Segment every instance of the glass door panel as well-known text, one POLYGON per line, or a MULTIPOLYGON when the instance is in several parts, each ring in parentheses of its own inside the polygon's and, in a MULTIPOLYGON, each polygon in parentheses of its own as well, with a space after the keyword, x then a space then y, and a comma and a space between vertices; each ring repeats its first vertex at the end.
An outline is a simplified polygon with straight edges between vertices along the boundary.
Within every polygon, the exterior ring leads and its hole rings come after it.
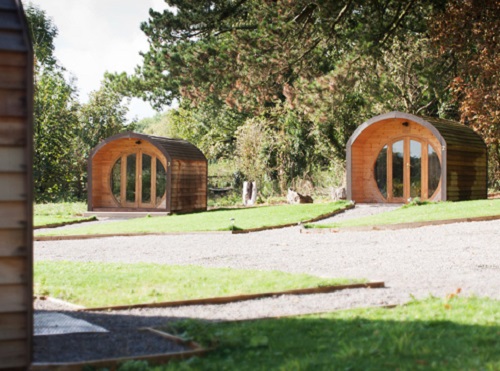
POLYGON ((114 197, 117 202, 120 203, 121 201, 121 158, 119 158, 115 163, 112 169, 111 176, 111 190, 114 197))
POLYGON ((374 179, 377 187, 384 199, 388 201, 401 202, 410 198, 420 197, 427 198, 431 198, 438 188, 441 176, 441 167, 438 155, 431 145, 425 142, 407 137, 403 139, 384 146, 379 153, 376 159, 373 170, 374 179))
POLYGON ((136 199, 136 168, 137 168, 136 164, 137 158, 136 154, 132 154, 127 156, 126 161, 126 203, 135 203, 136 199))
POLYGON ((155 205, 159 205, 162 199, 166 192, 166 172, 165 168, 159 159, 156 159, 156 200, 155 205))
POLYGON ((404 141, 403 140, 393 143, 392 148, 392 194, 393 198, 402 198, 404 195, 404 141))
POLYGON ((433 194, 434 194, 438 187, 441 175, 441 169, 439 157, 430 144, 428 146, 428 197, 431 198, 433 194))
POLYGON ((152 195, 152 184, 151 180, 152 176, 152 161, 151 156, 146 154, 142 154, 142 173, 141 177, 142 183, 141 197, 142 203, 151 203, 152 195))
POLYGON ((375 163, 374 171, 375 177, 376 182, 379 190, 385 199, 387 196, 387 150, 388 148, 386 144, 380 152, 375 163))
POLYGON ((413 198, 417 197, 421 197, 421 185, 422 171, 421 173, 422 165, 422 146, 420 142, 412 140, 410 140, 410 164, 409 168, 410 172, 410 181, 409 188, 410 192, 409 197, 413 198))

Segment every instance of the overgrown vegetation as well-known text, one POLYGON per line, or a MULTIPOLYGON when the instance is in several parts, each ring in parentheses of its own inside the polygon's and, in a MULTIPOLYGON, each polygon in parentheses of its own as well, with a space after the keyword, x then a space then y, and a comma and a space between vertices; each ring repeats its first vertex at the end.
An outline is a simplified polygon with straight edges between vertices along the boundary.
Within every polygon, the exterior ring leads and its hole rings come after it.
POLYGON ((59 262, 41 261, 35 263, 34 273, 34 289, 36 295, 47 295, 65 300, 77 304, 90 307, 133 304, 206 298, 279 291, 294 289, 364 282, 366 279, 322 278, 304 274, 292 274, 276 271, 238 270, 227 268, 209 268, 197 266, 177 266, 141 263, 136 264, 76 262, 57 261, 59 262))
POLYGON ((147 217, 107 223, 96 225, 76 227, 71 229, 55 230, 45 232, 40 235, 81 235, 90 234, 153 233, 207 231, 221 231, 242 230, 254 228, 277 226, 302 222, 345 208, 349 203, 342 201, 333 203, 272 206, 266 206, 241 209, 223 209, 189 214, 173 215, 162 217, 147 217))
POLYGON ((490 200, 467 201, 457 202, 443 202, 406 205, 396 210, 357 219, 353 219, 329 224, 309 224, 304 227, 309 228, 336 228, 360 226, 367 226, 430 221, 443 220, 489 216, 500 216, 500 199, 494 199, 490 200))

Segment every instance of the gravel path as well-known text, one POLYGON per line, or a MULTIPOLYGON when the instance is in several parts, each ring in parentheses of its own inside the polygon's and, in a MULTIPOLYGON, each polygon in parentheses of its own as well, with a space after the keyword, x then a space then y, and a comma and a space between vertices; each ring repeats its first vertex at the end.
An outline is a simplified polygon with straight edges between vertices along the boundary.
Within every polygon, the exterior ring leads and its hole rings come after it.
MULTIPOLYGON (((294 296, 283 296, 222 305, 192 306, 176 308, 139 309, 115 312, 114 315, 140 317, 145 321, 150 317, 154 323, 159 317, 168 320, 187 317, 220 320, 255 318, 320 312, 346 308, 403 303, 412 297, 424 298, 430 295, 443 297, 461 287, 463 295, 489 296, 500 300, 500 221, 490 221, 431 226, 414 229, 389 231, 351 232, 320 234, 300 234, 299 227, 237 235, 225 234, 206 234, 108 238, 77 241, 35 242, 35 260, 65 260, 136 263, 145 262, 245 269, 276 270, 317 275, 327 277, 351 277, 385 281, 387 288, 347 290, 329 294, 294 296)), ((355 209, 334 217, 336 219, 354 217, 387 210, 395 206, 358 205, 355 209)))

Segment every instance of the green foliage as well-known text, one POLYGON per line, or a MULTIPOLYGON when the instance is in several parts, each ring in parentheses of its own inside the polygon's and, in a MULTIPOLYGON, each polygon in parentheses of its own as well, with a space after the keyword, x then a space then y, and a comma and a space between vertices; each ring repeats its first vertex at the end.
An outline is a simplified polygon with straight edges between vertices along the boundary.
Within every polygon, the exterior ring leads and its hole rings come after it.
POLYGON ((438 2, 389 1, 382 4, 378 1, 328 1, 318 4, 303 0, 291 2, 286 1, 264 2, 254 0, 235 2, 222 0, 212 2, 211 6, 184 1, 169 1, 169 5, 177 7, 175 11, 152 12, 149 20, 141 25, 150 42, 150 51, 144 55, 144 63, 131 85, 133 90, 159 104, 169 104, 173 98, 184 97, 196 102, 203 101, 209 95, 225 101, 232 107, 253 111, 261 111, 267 104, 283 97, 285 85, 294 85, 296 78, 315 78, 335 69, 338 61, 351 55, 376 55, 386 48, 390 49, 392 41, 406 31, 423 34, 425 30, 426 19, 438 2), (152 87, 162 85, 164 92, 152 87))
POLYGON ((339 201, 339 202, 320 204, 308 204, 273 206, 238 209, 217 210, 187 214, 173 215, 164 217, 142 218, 90 226, 84 226, 67 230, 55 230, 43 233, 43 235, 67 235, 125 233, 147 233, 176 232, 207 231, 228 231, 234 228, 230 220, 234 218, 234 226, 240 229, 257 228, 299 223, 347 207, 347 202, 339 201))
POLYGON ((104 83, 99 90, 91 93, 89 102, 83 105, 78 104, 75 82, 71 79, 67 80, 65 76, 65 70, 57 61, 54 55, 54 40, 58 32, 57 27, 44 11, 29 3, 26 9, 27 20, 32 35, 35 58, 34 81, 34 181, 35 201, 40 202, 53 202, 63 200, 85 199, 86 188, 86 160, 90 151, 100 140, 124 130, 124 125, 127 108, 122 96, 111 89, 109 84, 104 83))
POLYGON ((103 82, 99 90, 91 92, 89 98, 88 102, 80 106, 78 113, 78 126, 75 131, 72 146, 72 157, 74 161, 71 173, 72 177, 73 190, 72 194, 75 199, 84 199, 86 195, 87 175, 87 160, 92 150, 103 140, 111 136, 127 130, 133 130, 134 124, 125 125, 128 108, 128 101, 123 102, 125 98, 120 94, 111 89, 107 83, 103 82))
POLYGON ((343 278, 322 278, 304 274, 293 274, 275 271, 239 270, 227 268, 209 268, 197 266, 178 266, 142 263, 137 264, 76 262, 56 262, 42 261, 35 264, 34 288, 37 295, 41 293, 90 307, 195 299, 279 291, 293 289, 365 282, 365 279, 354 280, 343 278))
POLYGON ((54 53, 54 40, 58 33, 58 29, 53 23, 53 22, 44 11, 32 3, 28 3, 28 5, 24 8, 26 16, 28 20, 28 25, 32 39, 35 56, 35 66, 37 67, 44 66, 51 67, 55 66, 57 62, 54 53))
POLYGON ((71 197, 72 191, 71 186, 73 179, 72 173, 76 160, 72 155, 72 146, 75 132, 78 124, 76 95, 74 86, 66 81, 61 70, 56 68, 52 69, 44 68, 36 76, 34 100, 34 144, 35 152, 33 162, 34 169, 33 174, 34 180, 35 198, 37 202, 52 202, 71 197))
POLYGON ((134 130, 138 132, 151 135, 169 137, 173 137, 169 130, 169 112, 163 113, 157 113, 152 117, 142 119, 138 121, 135 125, 134 130))
POLYGON ((500 367, 500 343, 496 341, 500 327, 500 301, 476 297, 462 298, 451 295, 449 299, 430 298, 422 301, 414 301, 405 306, 389 309, 380 308, 348 310, 318 315, 226 323, 197 321, 183 321, 173 326, 178 332, 207 346, 216 345, 216 350, 201 358, 175 362, 152 368, 151 370, 178 370, 182 369, 199 370, 329 370, 333 369, 372 370, 399 369, 403 370, 426 369, 452 370, 473 369, 496 369, 500 367))
POLYGON ((132 361, 127 361, 118 366, 117 370, 120 371, 145 371, 149 370, 148 363, 149 362, 145 361, 134 360, 132 361))
POLYGON ((54 55, 54 39, 58 33, 57 28, 44 11, 30 3, 26 8, 26 14, 32 37, 35 57, 34 114, 34 149, 33 172, 35 196, 36 201, 41 202, 55 201, 64 198, 70 198, 71 193, 72 173, 74 162, 72 155, 72 144, 78 121, 77 115, 78 105, 76 98, 76 89, 72 81, 66 81, 63 68, 58 65, 54 55))

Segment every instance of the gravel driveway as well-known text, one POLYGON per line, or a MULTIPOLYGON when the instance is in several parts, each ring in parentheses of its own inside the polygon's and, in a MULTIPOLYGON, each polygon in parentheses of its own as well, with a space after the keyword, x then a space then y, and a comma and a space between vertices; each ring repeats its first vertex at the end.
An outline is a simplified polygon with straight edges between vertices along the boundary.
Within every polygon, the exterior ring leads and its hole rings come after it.
MULTIPOLYGON (((421 299, 431 295, 443 297, 461 287, 463 295, 475 294, 500 299, 500 221, 453 224, 392 231, 349 232, 322 234, 300 234, 299 227, 236 235, 216 233, 137 237, 123 237, 69 241, 35 242, 35 260, 64 260, 132 263, 145 262, 245 269, 276 270, 317 275, 327 277, 351 277, 385 281, 387 289, 375 289, 351 290, 329 294, 281 297, 221 305, 184 307, 178 308, 133 310, 134 315, 188 317, 219 319, 235 319, 308 313, 363 306, 403 303, 409 300, 411 295, 421 299)), ((338 219, 358 216, 387 210, 395 206, 361 205, 355 209, 334 217, 338 219)))

